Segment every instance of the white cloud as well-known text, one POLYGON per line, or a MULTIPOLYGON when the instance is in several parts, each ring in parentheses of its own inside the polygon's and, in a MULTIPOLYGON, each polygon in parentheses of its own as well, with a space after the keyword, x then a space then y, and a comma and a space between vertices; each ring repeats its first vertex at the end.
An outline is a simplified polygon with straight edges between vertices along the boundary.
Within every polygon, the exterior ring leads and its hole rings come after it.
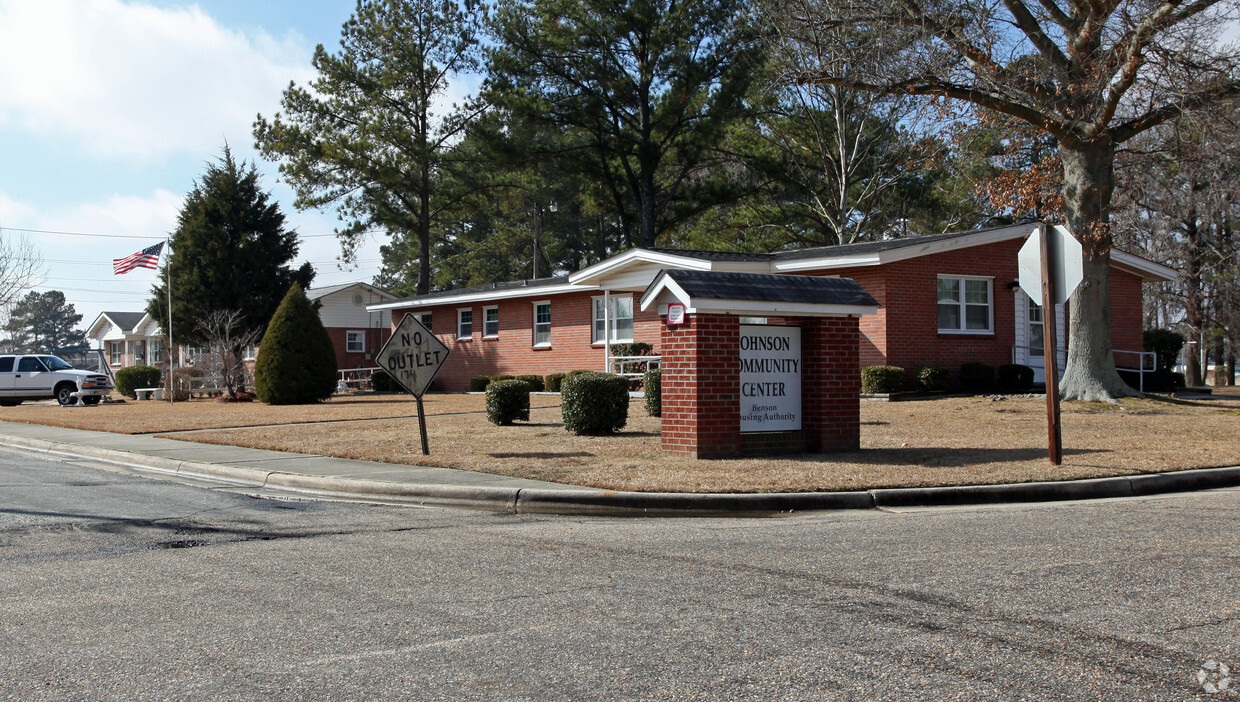
POLYGON ((214 153, 225 138, 246 139, 257 112, 274 113, 283 90, 291 79, 303 84, 313 77, 309 47, 295 39, 280 41, 265 33, 251 36, 222 27, 196 7, 167 9, 115 0, 0 0, 0 125, 63 141, 97 156, 147 158, 175 153, 214 153))

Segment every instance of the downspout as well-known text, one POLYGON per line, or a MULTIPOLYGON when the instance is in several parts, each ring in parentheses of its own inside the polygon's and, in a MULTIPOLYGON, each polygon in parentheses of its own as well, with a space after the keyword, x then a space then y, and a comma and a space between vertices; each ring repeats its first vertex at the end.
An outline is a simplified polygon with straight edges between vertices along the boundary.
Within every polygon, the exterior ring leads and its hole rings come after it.
POLYGON ((604 289, 604 337, 603 341, 604 345, 604 373, 610 373, 610 300, 609 289, 604 289))

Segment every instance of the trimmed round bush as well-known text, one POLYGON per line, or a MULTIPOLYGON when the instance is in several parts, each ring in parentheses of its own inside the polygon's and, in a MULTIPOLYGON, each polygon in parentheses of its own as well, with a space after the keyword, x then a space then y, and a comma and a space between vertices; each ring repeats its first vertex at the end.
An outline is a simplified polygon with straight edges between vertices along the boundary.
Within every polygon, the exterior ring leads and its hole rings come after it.
POLYGON ((918 390, 925 392, 938 392, 946 390, 950 385, 951 380, 949 371, 943 368, 931 366, 922 366, 916 371, 915 376, 916 386, 918 390))
POLYGON ((1143 331, 1143 345, 1145 350, 1154 352, 1157 360, 1157 369, 1171 371, 1175 366, 1185 342, 1184 336, 1168 329, 1151 329, 1143 331))
POLYGON ((1031 367, 1019 364, 1003 364, 997 368, 997 386, 1000 391, 1014 393, 1028 392, 1032 389, 1034 381, 1034 372, 1031 367))
POLYGON ((530 412, 530 386, 520 379, 494 381, 489 384, 486 391, 486 408, 488 420, 494 424, 504 426, 511 425, 515 420, 528 421, 530 412))
POLYGON ((509 374, 496 374, 498 375, 489 376, 492 382, 496 381, 505 380, 512 380, 516 378, 516 376, 509 374))
POLYGON ((370 378, 371 390, 379 392, 384 392, 401 391, 403 389, 393 378, 390 374, 383 370, 374 370, 370 378))
POLYGON ((567 373, 551 373, 544 377, 544 387, 546 392, 560 392, 563 380, 567 377, 567 373))
POLYGON ((115 386, 117 392, 130 398, 135 398, 137 388, 145 388, 156 387, 160 381, 161 369, 147 365, 136 365, 119 369, 115 374, 115 386))
POLYGON ((562 413, 565 429, 578 434, 610 434, 624 427, 627 422, 629 399, 629 381, 625 376, 588 371, 569 375, 564 381, 562 387, 562 413))
POLYGON ((173 371, 173 400, 182 402, 190 400, 192 393, 192 383, 190 379, 204 377, 206 374, 206 370, 200 367, 189 366, 177 368, 173 371))
POLYGON ((961 366, 959 376, 961 388, 967 392, 989 392, 994 388, 995 378, 995 367, 982 363, 966 363, 961 366))
POLYGON ((596 371, 587 370, 581 369, 576 370, 568 371, 567 376, 571 376, 589 373, 598 372, 596 371))
POLYGON ((473 376, 469 382, 469 392, 481 392, 485 391, 492 380, 491 376, 473 376))
POLYGON ((322 401, 331 397, 337 385, 337 365, 333 344, 316 311, 299 285, 293 284, 273 316, 260 345, 254 369, 254 379, 256 394, 259 400, 267 404, 304 404, 322 401))
POLYGON ((895 366, 871 366, 861 369, 861 393, 893 393, 901 390, 903 384, 904 368, 895 366))
POLYGON ((545 384, 543 376, 532 374, 527 374, 525 375, 518 375, 515 379, 525 383, 528 385, 531 392, 544 392, 545 384))
POLYGON ((643 377, 644 399, 645 408, 650 416, 657 417, 661 417, 661 369, 657 368, 647 370, 643 377))

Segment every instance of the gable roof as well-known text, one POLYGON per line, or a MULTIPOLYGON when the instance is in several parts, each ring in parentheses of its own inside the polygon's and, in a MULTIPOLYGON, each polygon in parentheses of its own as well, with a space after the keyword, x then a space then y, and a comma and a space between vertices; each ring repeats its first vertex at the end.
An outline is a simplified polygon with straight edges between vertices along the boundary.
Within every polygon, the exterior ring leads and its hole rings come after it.
POLYGON ((640 303, 642 311, 659 302, 674 299, 684 304, 689 311, 723 311, 735 313, 753 312, 759 314, 815 315, 870 314, 876 311, 878 303, 861 285, 850 279, 832 277, 709 271, 663 270, 643 293, 640 303))
MULTIPOLYGON (((783 274, 881 265, 917 257, 1006 241, 1028 238, 1041 223, 1033 222, 983 229, 765 253, 745 253, 657 248, 633 248, 565 276, 526 281, 513 281, 439 292, 367 307, 371 310, 417 307, 449 303, 464 303, 565 292, 611 289, 642 290, 663 270, 686 270, 764 274, 783 274)), ((1178 272, 1166 266, 1119 250, 1112 250, 1112 265, 1149 281, 1174 280, 1178 272)))
POLYGON ((92 337, 96 335, 98 330, 105 322, 112 325, 126 334, 134 333, 149 317, 145 312, 126 312, 104 311, 87 328, 86 335, 92 337))
POLYGON ((389 300, 394 299, 396 296, 387 291, 367 283, 360 281, 357 281, 330 286, 306 289, 305 293, 308 299, 312 301, 355 287, 359 287, 389 300))

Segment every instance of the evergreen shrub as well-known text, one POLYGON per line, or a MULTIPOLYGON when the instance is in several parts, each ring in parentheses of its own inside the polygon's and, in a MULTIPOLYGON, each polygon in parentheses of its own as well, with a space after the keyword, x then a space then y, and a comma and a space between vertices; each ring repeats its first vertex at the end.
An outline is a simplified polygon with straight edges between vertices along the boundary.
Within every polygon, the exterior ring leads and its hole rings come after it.
POLYGON ((1021 393, 1030 391, 1034 383, 1034 372, 1031 367, 1019 364, 1003 364, 997 368, 997 386, 1000 391, 1010 393, 1021 393))
POLYGON ((515 379, 515 376, 510 374, 498 374, 490 377, 491 382, 503 380, 511 380, 515 379))
POLYGON ((534 374, 517 375, 515 379, 527 384, 531 392, 544 392, 545 384, 543 376, 534 374))
POLYGON ((565 429, 578 434, 610 434, 624 427, 627 422, 629 399, 629 381, 624 376, 587 371, 568 375, 562 385, 562 413, 565 429))
POLYGON ((1145 350, 1154 352, 1157 360, 1156 368, 1168 371, 1173 370, 1177 362, 1181 350, 1185 342, 1185 338, 1180 334, 1167 329, 1152 329, 1143 331, 1143 345, 1145 350))
POLYGON ((486 394, 486 408, 488 420, 494 424, 504 426, 510 425, 516 420, 528 421, 530 410, 530 386, 522 380, 513 379, 492 381, 487 387, 486 394))
POLYGON ((567 373, 561 373, 560 372, 548 374, 544 379, 544 387, 546 392, 560 392, 563 380, 567 377, 567 373))
POLYGON ((299 285, 295 283, 291 287, 270 321, 259 348, 254 370, 255 391, 258 399, 267 404, 304 404, 329 399, 337 386, 337 366, 333 344, 317 313, 299 285))
POLYGON ((644 398, 644 403, 648 414, 653 417, 661 417, 661 369, 657 368, 647 370, 643 376, 644 398))
POLYGON ((115 374, 115 384, 117 392, 130 398, 135 398, 137 388, 145 388, 156 387, 160 380, 161 372, 159 368, 146 365, 136 365, 120 369, 115 374))
POLYGON ((489 376, 473 376, 469 382, 469 392, 484 392, 489 384, 493 379, 489 376))
POLYGON ((381 369, 373 371, 370 378, 371 390, 379 392, 385 392, 402 391, 403 389, 394 379, 390 374, 381 369))
POLYGON ((924 392, 938 392, 946 390, 950 385, 951 378, 948 370, 940 367, 928 366, 922 366, 915 372, 915 380, 917 389, 924 392))
POLYGON ((861 369, 861 393, 892 393, 900 391, 903 383, 904 368, 895 366, 871 366, 861 369))
POLYGON ((994 387, 995 373, 994 367, 983 363, 966 363, 961 366, 959 377, 961 386, 964 391, 974 393, 991 391, 994 387))

